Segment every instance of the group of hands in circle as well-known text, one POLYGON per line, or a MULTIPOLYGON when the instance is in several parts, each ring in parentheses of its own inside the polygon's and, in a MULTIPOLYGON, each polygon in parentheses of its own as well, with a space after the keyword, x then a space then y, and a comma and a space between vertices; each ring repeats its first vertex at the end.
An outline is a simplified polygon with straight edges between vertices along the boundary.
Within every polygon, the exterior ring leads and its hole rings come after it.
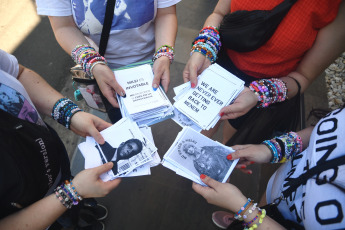
MULTIPOLYGON (((237 187, 229 183, 221 183, 207 176, 202 174, 201 179, 208 187, 197 184, 193 182, 192 188, 206 199, 208 203, 236 212, 247 199, 237 187)), ((111 191, 118 186, 121 180, 120 178, 110 181, 104 182, 100 179, 100 175, 112 169, 114 163, 110 162, 98 167, 84 170, 79 173, 74 177, 73 182, 79 194, 84 198, 93 197, 104 197, 111 191)), ((253 172, 246 166, 256 163, 266 163, 270 162, 272 155, 269 149, 264 145, 236 145, 231 147, 236 151, 227 156, 228 160, 240 159, 236 167, 245 173, 250 174, 253 172)), ((103 144, 105 141, 99 131, 109 127, 111 124, 91 114, 83 112, 79 112, 72 117, 71 126, 71 130, 77 134, 83 136, 92 136, 99 144, 103 144)), ((99 86, 103 94, 114 107, 119 107, 114 94, 126 95, 122 88, 116 81, 112 70, 107 65, 96 65, 93 72, 99 86)), ((246 87, 237 98, 234 103, 221 109, 220 113, 223 120, 236 118, 246 113, 257 104, 258 100, 257 96, 246 87)), ((203 55, 198 53, 194 53, 189 60, 183 72, 183 76, 184 82, 190 81, 192 87, 196 87, 197 83, 197 76, 212 63, 203 55)), ((170 64, 170 60, 166 57, 161 57, 154 62, 153 66, 154 78, 152 86, 157 88, 160 83, 166 92, 170 82, 170 76, 169 72, 170 64)))

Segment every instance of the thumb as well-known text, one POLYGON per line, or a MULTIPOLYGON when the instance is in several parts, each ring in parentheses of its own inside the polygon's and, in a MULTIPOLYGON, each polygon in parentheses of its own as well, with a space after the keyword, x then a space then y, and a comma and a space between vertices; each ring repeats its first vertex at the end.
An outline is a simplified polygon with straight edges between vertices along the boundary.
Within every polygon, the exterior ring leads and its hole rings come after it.
POLYGON ((105 141, 103 137, 97 129, 93 126, 91 128, 90 126, 89 132, 91 136, 95 139, 97 143, 101 145, 104 144, 105 141))
POLYGON ((98 177, 102 174, 112 169, 113 167, 113 162, 109 162, 107 163, 102 165, 94 169, 96 169, 96 174, 98 177))
POLYGON ((197 70, 195 69, 191 71, 190 72, 190 78, 191 88, 195 88, 196 87, 198 83, 197 74, 197 70))
POLYGON ((158 72, 156 73, 154 73, 154 78, 152 83, 152 87, 155 92, 159 86, 160 82, 160 78, 162 74, 163 73, 158 72))
POLYGON ((210 187, 215 189, 216 191, 216 189, 220 183, 220 182, 217 181, 208 176, 204 175, 206 174, 201 174, 200 177, 203 182, 210 187))
POLYGON ((248 147, 245 145, 237 145, 230 147, 234 150, 236 151, 233 152, 228 155, 227 154, 227 159, 230 160, 234 160, 239 158, 242 157, 242 151, 239 151, 248 147))

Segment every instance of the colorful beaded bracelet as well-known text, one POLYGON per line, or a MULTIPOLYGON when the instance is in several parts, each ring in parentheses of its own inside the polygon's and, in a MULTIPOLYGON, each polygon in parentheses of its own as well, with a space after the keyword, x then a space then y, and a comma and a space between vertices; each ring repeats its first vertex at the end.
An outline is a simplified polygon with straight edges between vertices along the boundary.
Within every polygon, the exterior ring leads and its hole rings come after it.
POLYGON ((262 79, 255 81, 251 82, 249 88, 252 91, 257 95, 258 99, 258 103, 257 107, 259 108, 263 108, 267 107, 273 103, 281 102, 288 98, 287 97, 287 88, 285 82, 279 79, 275 78, 270 78, 272 79, 262 79))
POLYGON ((294 132, 290 132, 279 136, 278 136, 270 140, 266 140, 261 143, 265 145, 270 149, 270 150, 272 154, 272 159, 271 163, 283 163, 289 160, 297 154, 303 151, 303 145, 301 137, 296 133, 294 132))
POLYGON ((162 45, 162 46, 158 48, 153 56, 152 61, 154 62, 159 58, 163 56, 165 56, 169 58, 171 64, 173 62, 174 58, 174 47, 173 47, 169 45, 162 45))
POLYGON ((74 114, 83 110, 81 109, 74 103, 69 99, 67 98, 61 98, 54 104, 51 115, 53 119, 57 121, 64 126, 69 129, 70 128, 71 120, 74 114))

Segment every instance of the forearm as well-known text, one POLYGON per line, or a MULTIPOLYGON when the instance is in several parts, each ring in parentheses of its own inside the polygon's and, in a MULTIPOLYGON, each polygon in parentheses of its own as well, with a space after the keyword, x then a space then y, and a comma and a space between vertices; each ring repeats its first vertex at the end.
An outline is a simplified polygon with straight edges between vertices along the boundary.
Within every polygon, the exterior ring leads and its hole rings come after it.
POLYGON ((85 37, 82 32, 78 29, 73 20, 72 16, 58 17, 50 16, 49 19, 56 39, 62 48, 69 54, 71 54, 71 51, 78 45, 85 44, 89 44, 88 40, 85 37))
POLYGON ((155 21, 155 42, 156 50, 162 46, 163 45, 165 45, 174 46, 177 32, 177 20, 176 11, 176 7, 175 5, 167 8, 159 8, 157 12, 157 15, 155 21))
POLYGON ((30 230, 45 229, 49 226, 60 216, 68 209, 63 206, 57 198, 52 194, 19 211, 0 220, 0 229, 23 229, 30 230))
POLYGON ((306 149, 308 147, 310 138, 312 132, 314 127, 310 126, 311 127, 308 127, 304 129, 297 132, 297 134, 301 137, 303 145, 303 149, 306 149))
POLYGON ((54 105, 59 99, 64 96, 51 87, 43 78, 33 71, 24 67, 20 65, 20 74, 17 79, 21 82, 28 93, 32 101, 39 112, 46 115, 50 115, 52 111, 54 105))

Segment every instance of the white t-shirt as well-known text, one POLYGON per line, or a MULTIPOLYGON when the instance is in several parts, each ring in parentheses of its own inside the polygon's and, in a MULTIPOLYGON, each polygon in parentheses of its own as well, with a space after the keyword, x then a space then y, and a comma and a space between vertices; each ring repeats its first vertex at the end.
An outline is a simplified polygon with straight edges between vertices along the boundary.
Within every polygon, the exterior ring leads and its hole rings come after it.
MULTIPOLYGON (((116 0, 113 22, 111 28, 105 56, 111 68, 115 68, 141 61, 151 59, 155 50, 154 21, 157 12, 157 8, 165 8, 177 4, 180 0, 116 0)), ((81 30, 85 36, 89 38, 99 47, 100 36, 102 31, 107 1, 85 0, 36 0, 38 14, 52 16, 68 16, 72 15, 77 26, 81 30)))
POLYGON ((45 125, 39 114, 36 109, 29 96, 22 84, 17 80, 19 69, 18 60, 13 56, 0 49, 0 109, 4 110, 12 115, 21 119, 25 120, 41 125, 45 125))
MULTIPOLYGON (((345 229, 345 165, 341 165, 334 169, 330 169, 308 180, 305 185, 301 185, 287 199, 279 204, 278 208, 285 218, 293 221, 302 225, 307 229, 345 229), (332 183, 322 183, 317 179, 326 177, 332 183), (343 188, 343 191, 332 184, 338 185, 343 188)), ((297 155, 289 162, 282 165, 270 179, 267 188, 267 202, 270 203, 281 195, 281 192, 289 188, 288 182, 298 177, 309 169, 326 161, 345 155, 345 109, 339 109, 334 111, 318 122, 311 135, 309 147, 303 152, 297 155)))

